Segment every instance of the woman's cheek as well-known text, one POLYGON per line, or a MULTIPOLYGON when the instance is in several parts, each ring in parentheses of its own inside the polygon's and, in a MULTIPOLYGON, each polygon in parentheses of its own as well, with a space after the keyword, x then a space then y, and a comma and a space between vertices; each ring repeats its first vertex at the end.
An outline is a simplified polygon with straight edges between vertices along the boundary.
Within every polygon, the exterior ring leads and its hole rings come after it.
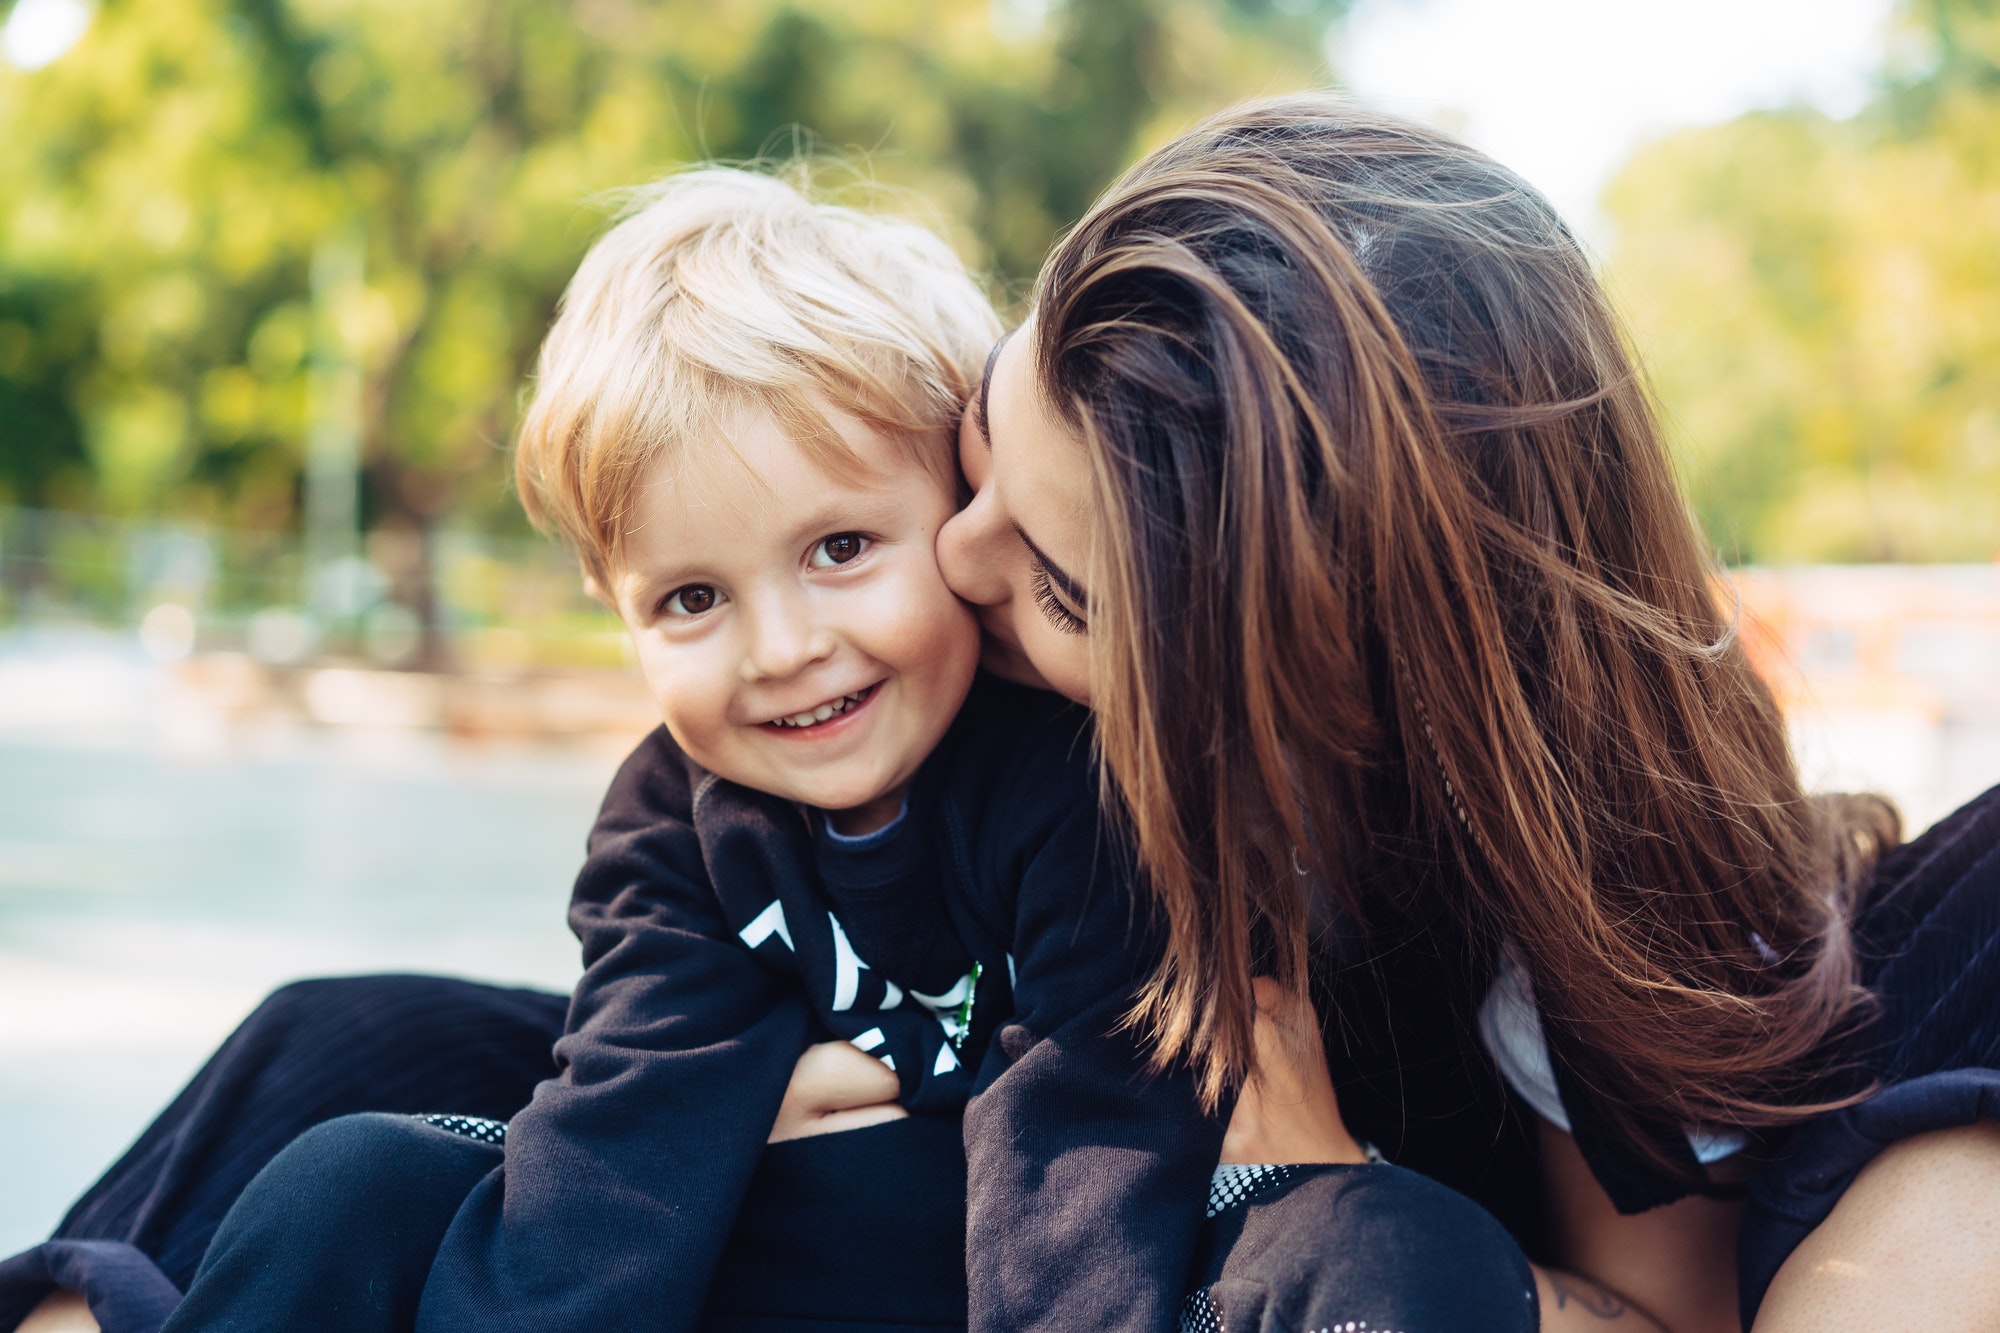
POLYGON ((1050 687, 1075 702, 1088 705, 1092 702, 1090 678, 1089 642, 1087 634, 1067 634, 1056 629, 1037 611, 1031 613, 1036 619, 1031 627, 1021 627, 1021 650, 1050 687))

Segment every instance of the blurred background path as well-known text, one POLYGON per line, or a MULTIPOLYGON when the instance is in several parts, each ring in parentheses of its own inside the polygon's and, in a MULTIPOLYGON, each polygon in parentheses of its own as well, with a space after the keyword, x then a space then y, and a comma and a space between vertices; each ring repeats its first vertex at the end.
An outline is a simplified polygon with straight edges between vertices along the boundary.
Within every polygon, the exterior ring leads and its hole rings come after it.
MULTIPOLYGON (((320 725, 271 710, 229 716, 210 687, 189 687, 182 671, 147 657, 136 635, 71 630, 0 635, 0 1141, 10 1145, 0 1204, 0 1253, 35 1240, 264 992, 290 978, 361 971, 419 970, 568 989, 578 965, 562 914, 586 833, 625 738, 609 746, 568 737, 473 740, 417 725, 320 725)), ((629 699, 632 688, 614 677, 605 692, 629 699)))

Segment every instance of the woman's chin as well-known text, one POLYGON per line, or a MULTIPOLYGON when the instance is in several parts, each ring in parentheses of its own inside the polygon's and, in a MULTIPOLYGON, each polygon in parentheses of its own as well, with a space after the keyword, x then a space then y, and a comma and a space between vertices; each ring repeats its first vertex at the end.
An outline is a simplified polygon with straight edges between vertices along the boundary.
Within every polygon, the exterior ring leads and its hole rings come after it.
POLYGON ((1020 685, 1061 693, 1037 668, 1015 641, 1001 638, 982 627, 980 664, 982 669, 993 675, 1020 685))

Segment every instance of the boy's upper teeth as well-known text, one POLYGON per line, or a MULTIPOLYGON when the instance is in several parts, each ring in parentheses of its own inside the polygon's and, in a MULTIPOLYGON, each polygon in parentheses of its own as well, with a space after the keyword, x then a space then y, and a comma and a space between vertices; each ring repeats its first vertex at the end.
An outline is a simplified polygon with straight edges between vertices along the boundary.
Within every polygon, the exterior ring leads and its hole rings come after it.
POLYGON ((843 696, 834 701, 822 704, 812 710, 776 719, 779 725, 804 728, 825 721, 838 714, 843 714, 861 701, 867 691, 863 690, 843 696))

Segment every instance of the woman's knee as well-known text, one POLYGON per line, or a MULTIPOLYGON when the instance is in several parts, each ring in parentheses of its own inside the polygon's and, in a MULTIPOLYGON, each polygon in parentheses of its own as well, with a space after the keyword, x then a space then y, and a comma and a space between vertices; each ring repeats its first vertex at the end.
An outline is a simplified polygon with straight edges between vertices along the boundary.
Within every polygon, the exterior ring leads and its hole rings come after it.
POLYGON ((1758 1309, 1755 1327, 1760 1333, 1870 1325, 1948 1329, 1992 1328, 2000 1318, 2000 1215, 1993 1206, 2000 1193, 2000 1122, 1989 1121, 1917 1135, 1889 1146, 1863 1169, 1825 1220, 1785 1259, 1758 1309))
POLYGON ((273 1159, 250 1185, 236 1211, 254 1213, 263 1225, 324 1231, 328 1227, 378 1224, 387 1218, 442 1211, 447 1218, 473 1186, 501 1160, 499 1148, 436 1128, 408 1115, 365 1113, 338 1117, 305 1131, 273 1159))
POLYGON ((237 1065, 289 1071, 303 1063, 317 1072, 341 1066, 340 1054, 358 1042, 365 1044, 380 1025, 385 1006, 400 1006, 417 1000, 405 990, 402 977, 359 976, 298 980, 273 989, 241 1022, 223 1049, 237 1053, 237 1065))
POLYGON ((1415 1172, 1380 1164, 1322 1169, 1268 1202, 1252 1201, 1243 1214, 1210 1296, 1224 1327, 1232 1330, 1361 1326, 1414 1333, 1463 1328, 1534 1330, 1537 1309, 1532 1272, 1520 1247, 1493 1216, 1466 1197, 1415 1172))
POLYGON ((407 1012, 429 1013, 463 1002, 463 994, 476 986, 458 979, 411 974, 373 974, 305 979, 287 983, 272 990, 246 1018, 241 1029, 281 1037, 301 1031, 325 1030, 353 1035, 361 1018, 379 1020, 383 1015, 407 1012))
POLYGON ((161 1333, 214 1328, 277 1327, 357 1333, 408 1327, 430 1260, 466 1195, 500 1159, 500 1149, 400 1115, 369 1113, 331 1119, 301 1134, 254 1179, 223 1222, 182 1302, 161 1333))

